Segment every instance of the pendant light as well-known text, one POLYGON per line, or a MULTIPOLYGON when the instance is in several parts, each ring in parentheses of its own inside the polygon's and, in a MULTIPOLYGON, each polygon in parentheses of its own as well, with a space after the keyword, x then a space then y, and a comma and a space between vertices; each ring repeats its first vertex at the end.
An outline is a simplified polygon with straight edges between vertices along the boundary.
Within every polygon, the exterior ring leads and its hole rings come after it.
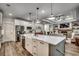
POLYGON ((53 6, 51 2, 51 14, 49 18, 46 19, 52 20, 56 19, 55 18, 53 14, 53 6))
POLYGON ((33 13, 29 12, 29 15, 28 20, 31 20, 31 14, 33 13))
POLYGON ((53 14, 52 2, 51 4, 51 17, 55 16, 53 14))
POLYGON ((36 23, 40 23, 40 21, 38 17, 38 12, 39 8, 37 6, 36 11, 36 23))
POLYGON ((31 17, 32 13, 30 12, 29 14, 30 18, 31 21, 31 17))

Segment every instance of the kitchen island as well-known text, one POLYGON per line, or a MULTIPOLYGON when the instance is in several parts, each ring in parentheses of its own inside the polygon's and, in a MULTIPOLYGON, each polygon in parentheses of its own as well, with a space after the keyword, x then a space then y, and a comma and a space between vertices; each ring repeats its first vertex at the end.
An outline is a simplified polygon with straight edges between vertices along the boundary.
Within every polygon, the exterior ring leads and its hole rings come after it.
POLYGON ((25 47, 29 53, 30 53, 34 56, 64 56, 65 54, 65 38, 67 37, 63 36, 55 36, 41 35, 36 35, 36 36, 32 34, 29 34, 25 35, 25 47))

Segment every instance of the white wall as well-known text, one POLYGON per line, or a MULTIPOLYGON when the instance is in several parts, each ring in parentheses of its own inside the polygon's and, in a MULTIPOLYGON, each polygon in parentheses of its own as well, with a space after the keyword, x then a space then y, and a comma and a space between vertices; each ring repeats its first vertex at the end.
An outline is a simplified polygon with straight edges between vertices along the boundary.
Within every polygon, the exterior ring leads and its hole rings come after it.
POLYGON ((47 32, 49 32, 49 24, 45 24, 44 26, 44 30, 47 32))
POLYGON ((11 41, 15 41, 15 30, 14 19, 10 18, 4 18, 3 21, 3 29, 4 31, 3 38, 2 42, 11 41))

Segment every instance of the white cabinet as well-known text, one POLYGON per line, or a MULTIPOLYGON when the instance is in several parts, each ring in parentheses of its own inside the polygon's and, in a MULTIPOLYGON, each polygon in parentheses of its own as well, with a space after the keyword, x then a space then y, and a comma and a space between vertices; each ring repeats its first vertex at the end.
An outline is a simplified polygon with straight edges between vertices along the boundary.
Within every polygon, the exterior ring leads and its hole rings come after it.
POLYGON ((64 56, 65 54, 65 40, 64 40, 58 44, 57 45, 53 45, 40 40, 28 38, 26 38, 25 42, 26 40, 25 44, 25 48, 34 56, 64 56))
POLYGON ((49 54, 49 47, 48 43, 45 43, 45 42, 33 39, 32 42, 33 42, 32 46, 33 44, 32 49, 32 53, 33 55, 44 56, 48 56, 49 54))
POLYGON ((49 47, 48 43, 42 42, 44 41, 39 41, 38 44, 38 56, 48 56, 49 54, 49 47))
POLYGON ((38 54, 38 41, 34 39, 32 41, 32 54, 35 56, 39 55, 38 54))
POLYGON ((25 47, 31 54, 32 52, 32 39, 28 39, 28 38, 25 40, 26 44, 25 42, 25 47))
POLYGON ((63 41, 56 45, 51 45, 50 43, 49 48, 49 55, 52 56, 64 56, 65 54, 65 40, 63 40, 63 41))
POLYGON ((33 55, 36 56, 48 56, 49 54, 49 45, 46 43, 45 42, 34 39, 28 39, 28 38, 24 41, 27 41, 25 43, 25 47, 28 51, 29 52, 33 55))

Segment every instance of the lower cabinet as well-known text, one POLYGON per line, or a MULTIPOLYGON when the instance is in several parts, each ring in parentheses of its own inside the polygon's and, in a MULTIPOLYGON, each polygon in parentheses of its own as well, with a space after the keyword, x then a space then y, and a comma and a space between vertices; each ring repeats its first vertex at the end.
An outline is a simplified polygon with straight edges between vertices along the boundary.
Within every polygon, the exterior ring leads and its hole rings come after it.
POLYGON ((32 39, 27 39, 29 38, 25 39, 25 47, 28 51, 28 52, 32 53, 32 46, 31 42, 32 44, 32 39))
POLYGON ((57 45, 53 45, 49 44, 49 56, 64 56, 65 54, 65 40, 62 41, 58 44, 57 45))
POLYGON ((32 41, 32 55, 37 56, 38 54, 38 41, 34 39, 32 41))
POLYGON ((49 54, 49 47, 48 43, 46 43, 42 41, 36 40, 34 38, 33 43, 33 50, 32 48, 33 55, 44 56, 48 56, 49 54))
POLYGON ((29 52, 34 56, 64 56, 65 54, 65 41, 64 40, 58 44, 56 45, 52 45, 42 41, 34 39, 28 39, 28 38, 24 41, 27 41, 25 43, 25 47, 28 51, 29 52))
POLYGON ((38 44, 38 56, 48 56, 49 54, 49 44, 42 41, 39 41, 38 44))
POLYGON ((37 40, 33 39, 26 39, 25 42, 26 40, 25 47, 28 51, 29 52, 33 55, 36 56, 48 56, 49 54, 49 48, 48 44, 42 41, 37 40))

